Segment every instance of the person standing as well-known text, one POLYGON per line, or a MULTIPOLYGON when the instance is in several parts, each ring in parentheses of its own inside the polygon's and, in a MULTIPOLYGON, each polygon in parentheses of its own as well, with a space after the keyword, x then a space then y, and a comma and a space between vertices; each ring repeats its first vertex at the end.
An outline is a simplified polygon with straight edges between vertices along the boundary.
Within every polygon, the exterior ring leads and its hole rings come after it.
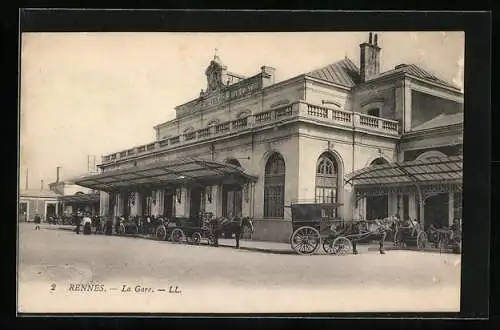
POLYGON ((86 213, 82 220, 83 224, 83 234, 86 235, 90 235, 91 233, 91 227, 92 221, 88 213, 86 213))
POLYGON ((81 219, 80 214, 77 213, 75 216, 76 228, 76 234, 80 234, 80 228, 82 217, 81 219))
POLYGON ((34 230, 40 230, 41 217, 37 214, 36 214, 34 218, 35 226, 34 230))

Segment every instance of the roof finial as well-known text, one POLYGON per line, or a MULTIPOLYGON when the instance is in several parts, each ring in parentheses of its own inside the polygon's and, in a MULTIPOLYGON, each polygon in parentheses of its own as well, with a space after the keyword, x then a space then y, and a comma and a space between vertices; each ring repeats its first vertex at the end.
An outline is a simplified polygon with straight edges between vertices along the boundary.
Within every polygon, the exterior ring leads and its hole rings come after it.
POLYGON ((376 34, 374 34, 374 45, 377 46, 378 44, 378 35, 376 34))

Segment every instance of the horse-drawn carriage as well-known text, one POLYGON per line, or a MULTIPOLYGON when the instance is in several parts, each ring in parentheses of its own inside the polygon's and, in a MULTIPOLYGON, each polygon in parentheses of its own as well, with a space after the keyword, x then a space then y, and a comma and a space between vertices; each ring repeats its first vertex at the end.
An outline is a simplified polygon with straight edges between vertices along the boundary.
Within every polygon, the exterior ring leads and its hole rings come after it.
POLYGON ((402 248, 407 247, 416 247, 419 249, 423 249, 427 247, 429 243, 429 238, 427 233, 421 228, 420 224, 416 221, 409 220, 402 224, 396 223, 396 227, 393 240, 395 248, 396 247, 402 248))
POLYGON ((357 242, 372 236, 379 237, 380 253, 384 253, 383 246, 385 238, 392 224, 392 218, 388 218, 369 221, 354 221, 346 222, 333 217, 333 211, 343 204, 336 203, 295 203, 290 206, 292 214, 292 224, 293 232, 290 239, 290 243, 293 250, 299 254, 306 255, 312 254, 318 251, 320 244, 327 254, 342 255, 352 252, 357 255, 357 242))
POLYGON ((217 246, 219 237, 224 233, 226 238, 234 237, 236 241, 236 247, 239 247, 239 240, 243 233, 248 233, 252 234, 254 229, 252 221, 249 217, 243 217, 227 218, 225 217, 215 218, 212 213, 201 213, 198 217, 186 218, 179 217, 165 220, 161 225, 157 227, 156 236, 159 240, 167 240, 175 242, 185 242, 194 244, 198 244, 203 240, 207 240, 209 245, 217 246))
POLYGON ((427 233, 429 239, 429 243, 441 251, 451 249, 452 252, 457 253, 461 253, 462 238, 461 229, 461 225, 453 224, 452 226, 444 228, 436 228, 432 225, 428 228, 427 233))
POLYGON ((119 235, 135 235, 139 234, 139 227, 137 222, 136 219, 131 218, 119 217, 116 228, 116 233, 119 235))

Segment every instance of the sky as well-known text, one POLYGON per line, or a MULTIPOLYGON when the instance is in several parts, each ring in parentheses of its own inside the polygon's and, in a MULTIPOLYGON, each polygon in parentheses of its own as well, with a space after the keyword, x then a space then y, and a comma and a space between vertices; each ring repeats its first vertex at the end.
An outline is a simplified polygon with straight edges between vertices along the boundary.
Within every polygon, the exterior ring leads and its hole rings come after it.
MULTIPOLYGON (((276 83, 348 57, 359 66, 359 44, 368 40, 368 32, 244 33, 60 33, 23 33, 21 39, 20 158, 20 187, 25 189, 27 168, 29 173, 29 189, 39 189, 43 179, 45 187, 56 179, 56 167, 61 165, 64 180, 86 174, 88 155, 95 155, 98 164, 103 155, 154 141, 155 137, 153 126, 175 118, 175 107, 198 97, 200 90, 206 88, 205 70, 217 50, 217 54, 230 71, 247 76, 257 74, 263 64, 276 68, 276 83)), ((464 32, 379 32, 378 43, 381 48, 380 61, 381 71, 389 70, 402 63, 418 65, 463 89, 464 44, 465 38, 464 32)))

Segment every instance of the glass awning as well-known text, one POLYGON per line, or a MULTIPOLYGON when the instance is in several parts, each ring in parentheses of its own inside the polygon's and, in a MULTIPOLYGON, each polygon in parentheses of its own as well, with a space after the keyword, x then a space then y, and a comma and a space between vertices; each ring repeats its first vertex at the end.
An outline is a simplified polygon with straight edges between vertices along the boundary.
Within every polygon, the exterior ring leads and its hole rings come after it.
POLYGON ((346 175, 345 182, 358 186, 405 185, 431 183, 461 183, 463 172, 463 156, 454 156, 452 157, 435 158, 431 159, 389 163, 387 164, 369 166, 346 175))
POLYGON ((100 194, 98 193, 85 194, 81 193, 78 193, 74 195, 68 195, 59 197, 59 201, 66 203, 88 203, 99 202, 100 200, 100 194))
POLYGON ((224 179, 231 179, 249 181, 256 181, 256 177, 246 174, 242 168, 234 165, 211 160, 193 159, 179 159, 167 161, 157 161, 152 164, 136 166, 132 168, 107 171, 101 174, 88 176, 75 180, 76 184, 81 186, 104 191, 110 191, 130 188, 135 187, 174 185, 193 182, 197 182, 201 184, 210 184, 215 182, 219 182, 224 179))

